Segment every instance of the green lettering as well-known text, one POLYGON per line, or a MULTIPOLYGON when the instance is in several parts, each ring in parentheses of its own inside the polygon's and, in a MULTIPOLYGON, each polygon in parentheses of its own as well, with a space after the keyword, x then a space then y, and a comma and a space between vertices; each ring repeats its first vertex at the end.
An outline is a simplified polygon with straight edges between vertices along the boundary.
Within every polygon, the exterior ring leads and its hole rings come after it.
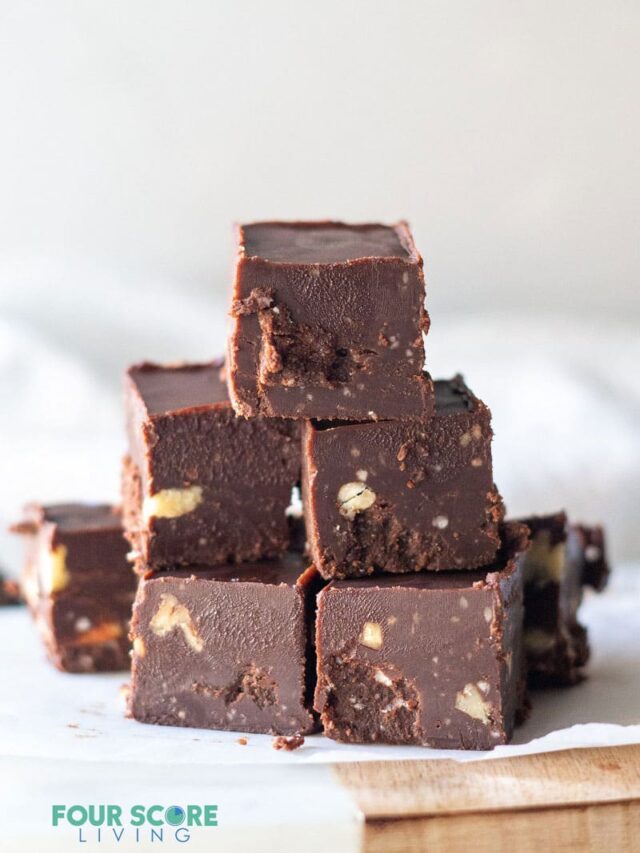
POLYGON ((122 808, 117 805, 107 805, 107 826, 122 826, 121 818, 122 814, 122 808))
POLYGON ((130 811, 130 822, 131 826, 138 827, 143 826, 145 819, 145 807, 142 805, 134 805, 130 811))
POLYGON ((155 813, 164 811, 164 807, 159 805, 155 805, 148 808, 147 813, 147 820, 151 825, 155 826, 159 826, 163 824, 163 820, 152 817, 155 813))
POLYGON ((202 812, 202 807, 197 805, 187 805, 187 826, 202 826, 202 822, 201 818, 202 812))
POLYGON ((217 813, 218 805, 204 805, 204 826, 218 826, 217 813))
POLYGON ((70 824, 74 826, 80 826, 87 822, 87 811, 83 806, 75 805, 67 810, 67 819, 70 824))
POLYGON ((64 819, 66 808, 64 805, 52 805, 52 825, 57 826, 60 821, 64 819))

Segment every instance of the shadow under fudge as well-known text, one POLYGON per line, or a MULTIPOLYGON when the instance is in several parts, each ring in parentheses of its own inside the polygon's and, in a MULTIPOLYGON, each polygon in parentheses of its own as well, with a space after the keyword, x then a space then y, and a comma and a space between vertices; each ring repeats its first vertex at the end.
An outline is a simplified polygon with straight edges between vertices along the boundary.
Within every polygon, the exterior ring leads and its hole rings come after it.
POLYGON ((111 505, 76 504, 28 505, 22 520, 11 529, 27 539, 27 552, 22 584, 25 597, 46 648, 49 659, 59 669, 74 673, 128 670, 130 665, 128 631, 136 585, 136 579, 126 558, 128 547, 124 537, 119 511, 111 505))
POLYGON ((129 368, 125 383, 129 452, 123 466, 123 506, 126 535, 130 541, 137 571, 191 564, 213 565, 275 557, 285 552, 289 544, 289 525, 285 513, 290 501, 292 489, 299 479, 300 462, 299 425, 291 421, 257 418, 251 420, 235 417, 222 375, 223 361, 167 367, 145 363, 129 368))
POLYGON ((491 414, 487 406, 472 393, 459 375, 450 380, 435 381, 435 415, 423 420, 387 421, 356 423, 326 421, 305 423, 302 450, 302 494, 309 550, 314 562, 325 577, 356 577, 378 571, 394 573, 426 570, 467 569, 490 564, 500 545, 499 528, 505 508, 493 481, 491 446, 491 414))
POLYGON ((264 222, 238 226, 236 267, 231 310, 233 325, 228 344, 229 390, 235 411, 248 418, 261 414, 271 417, 367 419, 421 417, 433 410, 433 390, 428 376, 423 374, 424 360, 423 333, 428 332, 429 318, 424 306, 425 292, 423 264, 406 222, 390 227, 377 224, 350 225, 339 222, 319 222, 264 222))

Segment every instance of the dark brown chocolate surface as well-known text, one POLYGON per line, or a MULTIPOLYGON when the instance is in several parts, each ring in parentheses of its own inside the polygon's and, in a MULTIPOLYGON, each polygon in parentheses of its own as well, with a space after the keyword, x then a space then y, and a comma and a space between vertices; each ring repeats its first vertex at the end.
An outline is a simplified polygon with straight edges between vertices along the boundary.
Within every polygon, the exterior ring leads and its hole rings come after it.
POLYGON ((584 679, 583 669, 590 655, 587 631, 578 620, 578 609, 582 599, 583 587, 589 585, 601 590, 608 576, 603 529, 569 525, 564 511, 546 516, 534 516, 523 520, 531 530, 532 545, 530 550, 522 559, 525 589, 525 624, 524 637, 530 686, 571 685, 584 679))
POLYGON ((424 359, 423 332, 428 331, 429 319, 424 307, 425 290, 422 262, 405 222, 392 227, 377 225, 348 225, 337 222, 270 223, 239 226, 237 234, 237 262, 232 305, 233 327, 229 342, 229 388, 233 405, 238 414, 249 417, 261 414, 273 417, 359 420, 424 417, 433 409, 432 385, 423 373, 424 359))
POLYGON ((261 259, 282 263, 334 264, 376 257, 390 258, 417 259, 415 250, 408 240, 406 233, 400 229, 377 224, 349 225, 334 222, 310 223, 263 222, 242 226, 245 257, 261 259), (405 240, 403 245, 401 233, 405 240))
POLYGON ((330 583, 318 596, 317 632, 318 680, 314 703, 327 736, 343 742, 412 744, 446 748, 489 749, 510 739, 517 715, 524 705, 524 684, 522 638, 522 571, 517 558, 527 546, 527 528, 513 523, 504 525, 502 550, 490 570, 413 575, 395 579, 388 576, 330 583))
POLYGON ((129 669, 129 647, 128 632, 136 581, 126 557, 127 548, 118 511, 109 505, 67 504, 44 506, 33 504, 26 508, 23 520, 13 527, 15 531, 24 535, 27 541, 27 555, 23 577, 24 594, 51 661, 60 669, 71 672, 85 672, 129 669))
POLYGON ((302 487, 307 539, 313 560, 325 577, 353 577, 377 571, 410 572, 422 570, 466 569, 491 563, 499 547, 498 527, 505 510, 493 481, 491 447, 492 434, 489 409, 468 390, 460 376, 450 381, 436 381, 436 414, 428 421, 391 421, 333 425, 329 422, 307 422, 303 436, 302 487))
POLYGON ((123 503, 125 527, 138 571, 181 564, 215 565, 228 561, 253 560, 282 554, 289 546, 289 527, 285 514, 300 468, 299 426, 291 422, 259 418, 248 421, 234 415, 221 374, 222 362, 171 367, 143 364, 129 368, 126 381, 127 418, 130 450, 123 470, 123 503), (159 509, 160 500, 165 500, 167 508, 159 509), (176 508, 175 500, 186 502, 176 508))
POLYGON ((177 413, 184 409, 189 410, 200 407, 208 409, 216 405, 226 408, 229 402, 226 386, 221 376, 222 362, 214 362, 205 364, 180 364, 164 367, 148 363, 133 366, 129 371, 129 375, 133 381, 149 415, 167 415, 177 413))
POLYGON ((290 735, 309 732, 315 728, 310 683, 314 661, 309 632, 313 621, 314 597, 320 583, 319 576, 300 555, 289 554, 279 560, 208 569, 199 567, 153 574, 141 580, 135 604, 132 624, 133 656, 129 711, 136 720, 150 723, 290 735))

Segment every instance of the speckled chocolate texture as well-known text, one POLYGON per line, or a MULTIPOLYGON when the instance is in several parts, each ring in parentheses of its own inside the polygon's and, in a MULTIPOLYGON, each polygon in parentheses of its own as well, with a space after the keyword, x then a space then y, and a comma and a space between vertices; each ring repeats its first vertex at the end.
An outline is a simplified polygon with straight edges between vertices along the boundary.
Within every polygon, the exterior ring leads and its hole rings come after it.
POLYGON ((23 520, 14 526, 14 531, 26 536, 27 553, 23 577, 23 591, 52 663, 59 669, 70 672, 88 672, 129 669, 129 625, 136 581, 126 557, 128 546, 124 538, 119 512, 109 505, 65 504, 44 506, 33 504, 26 508, 23 520))
POLYGON ((379 571, 398 573, 425 570, 467 569, 491 564, 499 547, 498 528, 504 514, 503 502, 493 482, 491 446, 492 435, 490 411, 485 404, 473 395, 459 376, 452 380, 435 382, 436 415, 426 420, 355 423, 307 422, 303 436, 302 463, 302 489, 308 547, 315 564, 325 577, 356 577, 379 571))
POLYGON ((578 525, 569 525, 564 511, 546 516, 534 516, 524 520, 531 530, 532 544, 528 553, 522 557, 525 588, 525 625, 524 638, 530 686, 569 685, 576 684, 584 678, 584 669, 590 654, 587 632, 578 619, 578 611, 585 585, 600 590, 605 586, 609 573, 606 557, 603 528, 578 525))
POLYGON ((142 363, 127 370, 126 395, 129 453, 124 463, 123 502, 126 533, 132 547, 132 557, 139 572, 182 564, 216 565, 221 563, 274 557, 285 552, 289 543, 289 525, 285 514, 300 471, 299 425, 293 422, 260 418, 249 420, 236 417, 229 401, 220 362, 170 367, 142 363))
POLYGON ((428 331, 423 264, 406 222, 391 227, 375 224, 349 225, 338 222, 262 222, 237 227, 237 257, 232 306, 233 327, 229 342, 229 389, 235 411, 246 417, 262 414, 273 417, 339 419, 349 420, 423 417, 433 409, 432 386, 424 371, 423 332, 428 331))
POLYGON ((527 545, 527 527, 517 524, 506 524, 501 554, 490 569, 396 577, 380 576, 355 581, 333 581, 318 596, 317 635, 318 679, 314 702, 326 735, 342 742, 408 744, 446 748, 489 749, 509 741, 517 716, 524 706, 524 684, 522 634, 523 605, 522 572, 517 559, 527 545))
POLYGON ((312 642, 313 610, 320 577, 300 555, 289 554, 277 561, 244 564, 207 570, 197 567, 152 575, 140 581, 132 624, 133 650, 129 713, 137 720, 148 723, 288 735, 309 733, 317 726, 310 707, 312 700, 310 681, 314 666, 312 642))

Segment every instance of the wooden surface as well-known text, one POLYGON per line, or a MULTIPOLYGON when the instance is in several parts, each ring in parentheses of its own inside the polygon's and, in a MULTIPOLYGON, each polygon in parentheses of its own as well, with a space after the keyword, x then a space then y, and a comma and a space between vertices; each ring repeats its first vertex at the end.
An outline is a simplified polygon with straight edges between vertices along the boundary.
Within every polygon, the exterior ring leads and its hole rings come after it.
POLYGON ((475 853, 509 851, 513 853, 539 851, 542 845, 546 851, 606 851, 610 853, 640 852, 640 745, 609 748, 574 750, 490 761, 460 763, 452 761, 382 762, 337 765, 335 771, 341 784, 349 791, 365 819, 363 850, 383 853, 422 851, 471 851, 475 853))

